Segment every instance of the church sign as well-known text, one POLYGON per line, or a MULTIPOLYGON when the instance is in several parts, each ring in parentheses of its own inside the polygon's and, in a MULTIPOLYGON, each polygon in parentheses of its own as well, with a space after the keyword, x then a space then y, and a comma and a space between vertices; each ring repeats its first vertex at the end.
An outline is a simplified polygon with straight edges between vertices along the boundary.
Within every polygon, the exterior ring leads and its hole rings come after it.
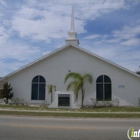
POLYGON ((118 88, 125 88, 125 85, 118 85, 118 88))

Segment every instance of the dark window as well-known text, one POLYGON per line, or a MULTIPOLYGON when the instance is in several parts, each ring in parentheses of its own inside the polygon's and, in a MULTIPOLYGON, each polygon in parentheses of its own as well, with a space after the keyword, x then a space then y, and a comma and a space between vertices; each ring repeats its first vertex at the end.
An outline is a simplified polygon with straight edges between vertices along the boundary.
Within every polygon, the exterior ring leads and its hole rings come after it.
POLYGON ((107 83, 107 82, 111 83, 111 81, 109 77, 105 75, 104 76, 104 82, 107 83))
POLYGON ((103 98, 103 84, 97 84, 97 88, 96 86, 97 90, 97 94, 98 93, 96 98, 98 99, 96 100, 102 100, 103 98))
POLYGON ((45 100, 45 84, 40 84, 39 87, 39 100, 45 100))
POLYGON ((39 78, 39 82, 41 82, 45 83, 45 81, 44 77, 40 76, 39 78))
POLYGON ((111 80, 108 76, 104 75, 102 75, 98 77, 96 81, 96 97, 98 101, 110 101, 111 99, 111 94, 112 96, 111 90, 112 92, 111 85, 111 80))
POLYGON ((99 76, 96 82, 101 83, 99 82, 103 82, 103 75, 102 75, 100 76, 99 76))
POLYGON ((111 84, 105 84, 104 86, 105 98, 104 96, 105 100, 109 101, 108 100, 110 101, 111 99, 111 84))
POLYGON ((33 78, 32 82, 38 82, 38 76, 37 76, 33 78))
POLYGON ((38 84, 32 84, 32 100, 37 100, 38 98, 38 84))
POLYGON ((58 97, 58 106, 70 106, 70 95, 64 94, 59 94, 58 97))
POLYGON ((34 100, 45 100, 45 89, 46 83, 44 77, 40 76, 37 76, 33 78, 32 83, 32 92, 31 99, 34 100))

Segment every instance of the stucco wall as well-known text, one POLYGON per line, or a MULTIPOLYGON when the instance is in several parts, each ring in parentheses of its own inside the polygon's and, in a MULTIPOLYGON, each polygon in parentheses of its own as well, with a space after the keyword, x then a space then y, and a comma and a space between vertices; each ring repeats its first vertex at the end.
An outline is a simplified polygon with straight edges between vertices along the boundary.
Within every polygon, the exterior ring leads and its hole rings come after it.
MULTIPOLYGON (((137 106, 138 104, 138 97, 140 97, 140 78, 110 64, 84 52, 76 48, 72 47, 68 47, 46 59, 44 59, 38 63, 31 66, 23 70, 7 79, 13 88, 14 93, 14 97, 23 98, 31 103, 38 103, 43 101, 31 101, 31 82, 33 78, 37 75, 42 75, 46 80, 46 85, 52 84, 56 85, 57 89, 57 90, 61 90, 66 89, 66 87, 69 82, 69 80, 65 85, 64 83, 64 79, 69 70, 72 72, 78 72, 82 74, 89 73, 93 75, 94 80, 92 84, 87 83, 85 84, 86 92, 84 104, 88 105, 92 104, 91 103, 91 98, 96 98, 96 79, 101 75, 107 75, 111 78, 112 84, 112 99, 119 99, 120 101, 120 105, 133 105, 137 106), (126 87, 122 88, 118 88, 119 85, 123 85, 126 87)), ((48 103, 50 103, 51 99, 46 90, 46 99, 48 103)), ((79 104, 81 103, 80 100, 80 95, 79 98, 79 104)))

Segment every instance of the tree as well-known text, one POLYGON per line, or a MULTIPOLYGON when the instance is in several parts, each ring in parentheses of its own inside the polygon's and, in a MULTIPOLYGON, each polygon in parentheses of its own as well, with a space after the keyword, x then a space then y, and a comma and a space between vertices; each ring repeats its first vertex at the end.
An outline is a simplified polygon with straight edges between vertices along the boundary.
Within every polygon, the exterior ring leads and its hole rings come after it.
POLYGON ((139 75, 140 75, 140 71, 135 72, 139 75))
POLYGON ((9 85, 7 81, 3 86, 2 93, 4 99, 5 97, 4 101, 7 105, 9 101, 9 99, 12 99, 13 95, 12 88, 10 84, 9 85))
POLYGON ((64 83, 70 78, 73 78, 73 82, 72 80, 67 86, 67 90, 69 90, 72 86, 73 88, 73 90, 75 94, 75 103, 78 99, 78 95, 80 89, 81 90, 82 98, 81 105, 83 108, 83 105, 85 93, 84 83, 86 79, 87 79, 90 84, 91 84, 93 79, 91 74, 86 74, 82 75, 78 73, 70 72, 72 73, 68 73, 65 78, 64 83))
POLYGON ((54 85, 47 85, 49 95, 50 93, 51 95, 51 104, 53 101, 53 88, 56 92, 56 86, 54 85))

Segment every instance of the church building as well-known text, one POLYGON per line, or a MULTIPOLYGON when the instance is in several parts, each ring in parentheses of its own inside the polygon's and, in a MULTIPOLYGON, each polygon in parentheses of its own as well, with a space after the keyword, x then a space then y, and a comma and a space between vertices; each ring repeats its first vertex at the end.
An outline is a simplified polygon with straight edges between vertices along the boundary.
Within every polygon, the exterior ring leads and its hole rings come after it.
POLYGON ((66 89, 69 82, 64 83, 65 76, 70 72, 74 72, 78 73, 83 74, 89 73, 93 75, 93 81, 90 85, 88 82, 85 82, 85 92, 84 105, 91 106, 94 100, 101 100, 104 102, 116 100, 120 101, 119 102, 119 106, 138 106, 138 98, 140 98, 140 76, 133 72, 125 68, 114 63, 99 56, 84 49, 79 46, 79 41, 77 38, 77 34, 74 28, 74 13, 72 10, 71 25, 71 29, 68 35, 68 39, 66 39, 66 44, 60 48, 31 63, 12 73, 2 78, 2 81, 7 82, 12 85, 14 96, 13 98, 23 99, 27 102, 31 104, 40 104, 45 100, 50 107, 62 107, 77 108, 81 106, 81 92, 79 91, 78 101, 75 103, 75 96, 72 90, 68 91, 66 89), (49 94, 47 89, 47 85, 56 85, 56 90, 53 94, 53 102, 51 102, 51 94, 49 94))

